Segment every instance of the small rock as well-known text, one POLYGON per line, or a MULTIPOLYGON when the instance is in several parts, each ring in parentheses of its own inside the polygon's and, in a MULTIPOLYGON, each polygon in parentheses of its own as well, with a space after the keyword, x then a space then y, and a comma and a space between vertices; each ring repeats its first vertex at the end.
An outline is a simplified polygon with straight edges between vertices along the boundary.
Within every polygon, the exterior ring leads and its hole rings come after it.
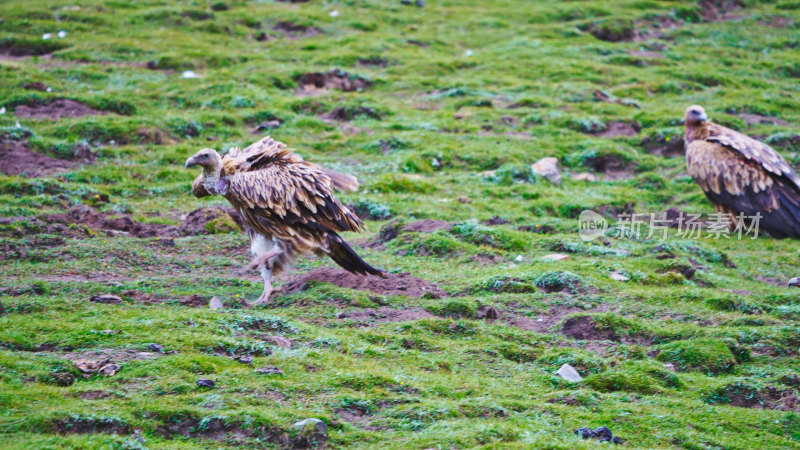
POLYGON ((205 139, 210 142, 213 141, 217 141, 218 138, 215 136, 209 136, 205 139))
POLYGON ((593 174, 588 172, 580 172, 582 173, 572 174, 571 176, 574 180, 579 181, 584 181, 593 182, 597 181, 597 177, 593 174))
POLYGON ((675 370, 674 364, 670 363, 665 363, 664 362, 663 367, 669 370, 674 372, 675 370))
POLYGON ((91 297, 90 301, 97 303, 112 304, 118 304, 122 302, 122 299, 118 296, 110 294, 99 294, 91 297))
POLYGON ((610 275, 610 277, 612 280, 624 282, 629 281, 629 277, 617 271, 613 271, 610 275))
POLYGON ((252 355, 247 354, 249 355, 245 355, 234 358, 236 360, 240 362, 241 363, 246 364, 248 365, 252 363, 253 359, 252 355))
POLYGON ((473 200, 471 198, 463 196, 461 196, 457 198, 457 201, 463 204, 467 204, 472 203, 473 200))
POLYGON ((623 440, 617 437, 614 437, 611 431, 608 427, 603 426, 593 430, 587 427, 583 427, 573 432, 584 439, 595 439, 601 442, 611 442, 615 444, 622 444, 623 440))
POLYGON ((330 12, 329 11, 329 16, 333 18, 338 17, 340 13, 339 12, 338 10, 334 10, 330 12))
POLYGON ((297 435, 292 439, 295 447, 305 447, 312 448, 321 447, 327 441, 328 427, 323 421, 315 418, 309 418, 295 423, 291 426, 297 431, 297 435))
POLYGON ((197 381, 197 385, 201 387, 205 387, 212 388, 215 386, 215 381, 210 379, 198 379, 197 381))
POLYGON ((256 127, 251 134, 257 134, 264 130, 271 129, 275 129, 280 127, 281 123, 279 120, 271 120, 273 121, 262 122, 256 126, 256 127))
POLYGON ((101 333, 105 335, 110 335, 119 334, 120 332, 119 330, 106 329, 101 331, 101 333))
POLYGON ((284 373, 280 368, 272 366, 267 366, 265 367, 260 367, 256 369, 255 368, 255 372, 260 374, 275 375, 283 375, 284 373))
POLYGON ((341 311, 337 313, 335 317, 338 319, 343 319, 347 318, 347 312, 343 311, 341 311))
POLYGON ((519 255, 514 259, 516 263, 517 262, 523 262, 524 260, 524 259, 523 255, 519 255))
POLYGON ((42 35, 42 39, 44 40, 48 40, 52 37, 52 33, 45 33, 42 35))
POLYGON ((788 286, 791 287, 800 287, 800 277, 795 277, 791 279, 790 279, 788 283, 788 286))
POLYGON ((580 375, 575 368, 568 364, 565 364, 560 367, 560 369, 555 373, 560 376, 564 379, 570 382, 579 382, 583 380, 583 379, 580 375))
POLYGON ((181 77, 182 78, 190 79, 199 78, 199 75, 193 71, 189 70, 182 72, 181 77))
POLYGON ((108 359, 102 360, 95 360, 85 359, 81 358, 73 361, 73 364, 86 376, 95 373, 108 363, 109 361, 108 359))
POLYGON ((65 38, 67 34, 66 31, 62 30, 61 30, 57 32, 58 39, 59 38, 65 38))
POLYGON ((551 255, 547 255, 542 258, 543 260, 552 261, 560 261, 569 260, 571 256, 564 254, 549 254, 551 255))
POLYGON ((210 300, 209 304, 209 308, 212 310, 218 310, 223 309, 223 305, 221 301, 218 297, 215 296, 210 300))
POLYGON ((494 320, 499 318, 500 314, 498 310, 494 307, 486 305, 482 305, 477 309, 476 314, 476 318, 479 319, 494 320))
POLYGON ((50 373, 51 376, 55 381, 58 386, 71 386, 76 380, 75 376, 67 372, 62 372, 60 373, 50 373))
POLYGON ((544 177, 554 184, 559 185, 561 182, 561 176, 558 170, 558 162, 557 158, 551 157, 547 157, 541 159, 532 165, 531 168, 535 175, 544 177))
POLYGON ((270 39, 268 35, 264 32, 262 32, 255 36, 256 41, 262 42, 267 41, 270 39))
POLYGON ((292 341, 284 337, 278 336, 267 336, 262 339, 269 343, 277 346, 283 348, 290 349, 292 345, 292 341))
POLYGON ((417 7, 423 7, 425 6, 425 2, 422 0, 416 0, 415 3, 417 7))
POLYGON ((121 368, 118 364, 109 363, 100 368, 97 372, 98 373, 102 375, 111 376, 115 375, 120 369, 121 368))
POLYGON ((162 353, 164 352, 164 348, 160 345, 156 343, 152 343, 148 345, 148 348, 150 351, 162 353))

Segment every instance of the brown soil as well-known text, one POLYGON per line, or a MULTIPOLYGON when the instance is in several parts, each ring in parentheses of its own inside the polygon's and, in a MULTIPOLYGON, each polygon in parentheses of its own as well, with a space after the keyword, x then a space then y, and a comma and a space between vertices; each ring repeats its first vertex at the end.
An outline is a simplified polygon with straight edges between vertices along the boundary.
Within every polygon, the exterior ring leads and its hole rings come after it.
POLYGON ((664 138, 652 137, 653 136, 644 138, 641 145, 653 155, 667 157, 682 157, 685 152, 685 145, 683 137, 676 138, 668 140, 664 138))
POLYGON ((241 217, 235 209, 231 207, 210 207, 208 208, 200 208, 193 211, 186 215, 183 223, 179 228, 180 234, 184 236, 195 235, 205 235, 210 233, 206 228, 207 223, 220 218, 226 218, 226 216, 236 222, 240 229, 244 229, 244 225, 241 217))
POLYGON ((562 333, 568 337, 579 340, 609 340, 616 341, 618 338, 613 330, 601 329, 597 326, 593 318, 589 316, 574 316, 566 319, 562 325, 562 333))
POLYGON ((177 228, 170 225, 135 222, 127 214, 117 217, 97 211, 86 205, 77 205, 66 213, 43 216, 39 218, 49 223, 74 224, 81 224, 97 230, 104 230, 112 234, 122 234, 137 237, 154 237, 158 236, 169 237, 175 237, 179 235, 177 228))
POLYGON ((650 39, 663 39, 665 35, 665 31, 683 26, 682 22, 672 17, 665 15, 660 15, 652 19, 644 19, 636 21, 636 28, 633 39, 635 41, 646 41, 650 39))
POLYGON ((323 118, 339 122, 345 122, 350 121, 360 116, 364 116, 370 118, 380 120, 381 116, 372 108, 361 106, 357 106, 355 107, 336 107, 332 110, 323 116, 323 118))
POLYGON ((633 174, 633 165, 631 162, 623 160, 622 158, 614 155, 604 155, 588 159, 587 163, 593 170, 604 174, 604 179, 609 180, 622 180, 632 178, 633 174))
POLYGON ((283 447, 291 448, 289 438, 285 432, 276 428, 260 427, 246 427, 242 424, 233 422, 227 423, 219 418, 213 418, 209 420, 203 420, 202 425, 199 419, 192 417, 176 417, 166 421, 154 431, 167 439, 186 437, 207 439, 221 441, 241 443, 250 438, 259 438, 283 447))
POLYGON ((112 394, 106 391, 102 390, 89 390, 87 391, 80 392, 76 394, 80 398, 89 400, 100 399, 106 398, 112 396, 112 394))
POLYGON ((498 216, 495 216, 490 219, 483 221, 481 221, 481 224, 485 225, 494 226, 506 224, 512 223, 511 222, 498 216))
POLYGON ((738 10, 740 6, 742 6, 739 0, 700 0, 698 4, 702 18, 708 22, 714 22, 740 19, 743 16, 731 14, 733 11, 738 10))
POLYGON ((60 99, 47 104, 29 106, 27 105, 21 105, 16 107, 14 113, 18 118, 44 119, 57 120, 63 118, 73 118, 94 115, 108 114, 107 112, 95 110, 81 103, 72 100, 64 99, 60 99))
POLYGON ((377 323, 410 321, 427 318, 433 318, 435 316, 422 309, 395 309, 387 307, 381 307, 379 308, 373 308, 348 311, 337 314, 336 319, 352 321, 357 323, 362 326, 369 326, 377 323))
POLYGON ((272 29, 281 33, 291 38, 297 38, 313 36, 321 34, 321 30, 315 27, 311 27, 287 21, 280 21, 274 25, 272 29))
POLYGON ((35 90, 43 92, 46 92, 48 88, 46 84, 42 82, 32 82, 28 83, 24 81, 21 85, 23 89, 28 90, 35 90))
POLYGON ((595 211, 599 214, 605 217, 617 218, 621 215, 626 214, 635 214, 634 203, 631 202, 620 205, 615 205, 611 204, 601 205, 595 208, 595 211))
POLYGON ((767 386, 761 390, 754 393, 749 389, 741 389, 734 386, 728 386, 724 394, 730 399, 729 405, 740 407, 789 411, 800 411, 800 399, 795 391, 791 389, 782 389, 771 386, 767 386))
POLYGON ((393 295, 420 298, 424 296, 432 296, 436 298, 444 297, 448 294, 434 284, 406 273, 389 273, 384 277, 373 275, 365 276, 353 274, 343 269, 337 268, 322 268, 313 270, 298 276, 284 286, 284 293, 289 294, 307 289, 315 283, 330 283, 345 288, 367 291, 382 295, 393 295))
POLYGON ((24 140, 15 140, 4 137, 0 139, 0 172, 10 175, 23 175, 28 178, 33 178, 45 175, 48 175, 72 168, 76 166, 75 162, 66 160, 53 158, 30 150, 24 140))
POLYGON ((124 298, 132 300, 139 303, 148 304, 160 304, 165 302, 177 300, 183 306, 199 308, 207 308, 212 297, 210 296, 193 295, 187 296, 164 296, 142 292, 134 290, 127 290, 122 295, 124 298))
POLYGON ((739 116, 744 120, 747 125, 767 124, 784 126, 788 125, 788 122, 782 119, 774 117, 765 116, 757 114, 745 113, 740 113, 739 116))
POLYGON ((540 333, 547 333, 566 316, 578 312, 583 312, 584 310, 578 308, 560 309, 554 308, 534 319, 526 316, 516 316, 511 318, 506 322, 510 325, 525 330, 534 331, 540 333))
POLYGON ((315 72, 303 74, 298 80, 298 84, 303 91, 312 91, 316 89, 338 89, 346 92, 359 91, 371 86, 372 82, 357 76, 352 75, 347 72, 336 69, 323 73, 315 72))
POLYGON ((133 349, 122 349, 107 348, 103 349, 97 349, 89 351, 79 352, 69 352, 58 355, 56 355, 72 361, 82 360, 101 361, 108 360, 117 363, 122 363, 134 360, 150 360, 158 357, 159 353, 140 351, 133 349))
POLYGON ((613 121, 606 124, 606 128, 603 130, 596 133, 592 133, 596 136, 608 138, 620 136, 629 137, 638 135, 641 130, 641 125, 637 122, 613 121))
POLYGON ((439 230, 449 230, 453 223, 441 220, 426 219, 413 222, 407 224, 403 227, 403 231, 426 233, 432 233, 439 230))
POLYGON ((54 422, 55 431, 60 434, 89 434, 100 433, 126 435, 131 433, 130 425, 111 419, 76 418, 72 419, 59 420, 54 422))
POLYGON ((386 59, 379 57, 369 57, 367 58, 359 58, 358 63, 363 66, 370 67, 386 67, 390 63, 386 59))

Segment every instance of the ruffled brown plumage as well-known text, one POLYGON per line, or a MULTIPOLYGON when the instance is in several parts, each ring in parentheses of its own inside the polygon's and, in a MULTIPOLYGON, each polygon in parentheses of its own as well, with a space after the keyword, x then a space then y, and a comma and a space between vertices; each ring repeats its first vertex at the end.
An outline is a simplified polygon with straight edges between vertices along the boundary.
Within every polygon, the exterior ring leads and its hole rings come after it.
POLYGON ((782 156, 766 144, 730 129, 709 121, 703 108, 693 105, 686 111, 686 158, 688 171, 718 211, 735 216, 741 214, 750 217, 760 214, 759 227, 775 237, 800 237, 800 178, 782 156))

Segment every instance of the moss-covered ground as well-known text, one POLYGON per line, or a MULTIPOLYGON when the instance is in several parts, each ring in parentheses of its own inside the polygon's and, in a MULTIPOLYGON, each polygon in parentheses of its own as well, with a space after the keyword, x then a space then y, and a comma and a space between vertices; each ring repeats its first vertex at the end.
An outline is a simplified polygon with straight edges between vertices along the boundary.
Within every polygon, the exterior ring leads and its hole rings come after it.
MULTIPOLYGON (((609 236, 589 243, 579 239, 577 217, 585 208, 601 212, 611 221, 619 212, 659 213, 670 208, 707 215, 714 210, 686 172, 680 144, 684 108, 701 103, 715 121, 764 139, 796 165, 800 146, 800 3, 793 1, 623 1, 429 0, 421 7, 394 1, 135 1, 50 0, 0 2, 0 126, 5 137, 40 154, 69 159, 88 148, 95 161, 40 176, 0 175, 1 255, 0 268, 0 445, 4 448, 174 448, 289 445, 293 422, 313 416, 328 423, 330 447, 379 448, 589 448, 602 445, 573 435, 575 428, 607 426, 630 447, 799 448, 800 290, 785 287, 789 278, 800 275, 800 244, 795 240, 702 238, 609 236), (268 132, 312 161, 358 176, 362 189, 340 197, 371 215, 365 235, 346 235, 367 260, 392 272, 406 272, 438 285, 446 294, 410 299, 318 284, 252 310, 236 304, 260 295, 259 278, 231 273, 249 259, 247 236, 239 232, 165 238, 134 237, 71 225, 66 233, 7 219, 62 213, 80 203, 149 224, 181 225, 181 215, 225 199, 195 199, 188 188, 196 173, 182 168, 186 158, 204 146, 221 150, 248 144, 268 132), (56 99, 73 99, 105 114, 51 120, 16 117, 18 108, 45 105, 56 99), (404 224, 435 218, 456 224, 430 233, 405 231, 381 245, 366 245, 391 219, 404 224), (345 70, 362 88, 350 91, 302 86, 303 73, 345 70), (400 322, 347 320, 347 313, 378 307, 415 310, 426 317, 400 322), (83 377, 71 361, 101 352, 121 366, 116 375, 83 377), (564 181, 559 186, 531 174, 529 165, 547 155, 558 158, 564 181), (183 304, 189 296, 220 297, 227 307, 222 312, 183 304), (585 379, 572 385, 553 374, 564 362, 573 365, 585 379), (497 320, 476 319, 476 311, 488 305, 500 312, 497 320), (92 295, 120 295, 122 303, 91 303, 92 295), (281 127, 252 134, 258 123, 275 120, 281 127), (283 374, 255 373, 262 366, 278 366, 283 374), (542 259, 553 252, 570 255, 565 261, 542 259), (197 386, 197 379, 214 379, 214 388, 197 386), (492 225, 480 223, 496 216, 509 222, 492 225), (230 358, 251 354, 251 366, 230 358), (589 171, 596 182, 572 178, 589 171)), ((301 258, 289 279, 333 262, 301 258)))

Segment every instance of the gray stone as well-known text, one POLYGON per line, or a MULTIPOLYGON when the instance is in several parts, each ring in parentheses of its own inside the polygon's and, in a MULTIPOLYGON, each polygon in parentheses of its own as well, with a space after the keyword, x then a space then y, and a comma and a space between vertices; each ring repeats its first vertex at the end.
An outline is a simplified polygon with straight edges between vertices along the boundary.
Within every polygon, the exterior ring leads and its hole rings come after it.
POLYGON ((197 381, 197 385, 201 387, 205 387, 212 388, 215 386, 215 381, 210 379, 198 379, 197 381))
POLYGON ((292 427, 296 432, 292 439, 293 443, 295 447, 306 447, 310 448, 323 446, 327 440, 328 426, 321 420, 314 418, 308 418, 293 424, 292 427))
POLYGON ((788 283, 788 286, 793 287, 800 287, 800 277, 793 277, 795 278, 791 278, 788 283))
POLYGON ((255 372, 260 374, 275 375, 283 375, 284 373, 280 368, 272 366, 267 366, 265 367, 260 367, 256 369, 255 368, 255 372))
POLYGON ((565 364, 555 373, 560 376, 564 379, 570 382, 579 382, 583 380, 583 379, 576 370, 575 368, 568 364, 565 364))
POLYGON ((538 161, 530 167, 535 175, 544 177, 554 184, 559 185, 561 182, 561 176, 558 170, 558 162, 557 158, 551 157, 546 157, 538 161))
POLYGON ((210 300, 209 307, 212 310, 219 310, 223 308, 223 304, 219 298, 215 296, 210 300))
POLYGON ((610 274, 610 277, 612 280, 626 282, 624 281, 629 281, 629 277, 619 272, 615 271, 610 274))

